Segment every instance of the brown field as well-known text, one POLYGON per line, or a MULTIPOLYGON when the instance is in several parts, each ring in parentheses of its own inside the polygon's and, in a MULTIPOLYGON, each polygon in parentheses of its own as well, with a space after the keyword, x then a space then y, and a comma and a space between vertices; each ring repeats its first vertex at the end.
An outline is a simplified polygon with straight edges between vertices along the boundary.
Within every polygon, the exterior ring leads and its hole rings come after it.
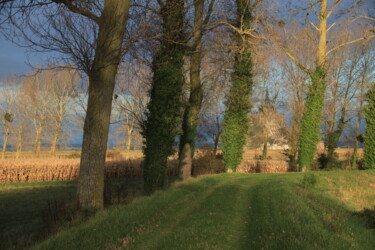
MULTIPOLYGON (((56 181, 77 180, 79 173, 79 159, 40 158, 31 158, 27 159, 10 159, 0 160, 0 183, 29 182, 56 181)), ((141 167, 142 159, 130 159, 112 160, 108 159, 106 163, 105 174, 107 178, 118 178, 143 177, 143 171, 141 167)), ((175 165, 171 164, 167 171, 168 176, 173 176, 177 175, 177 169, 175 165)))
MULTIPOLYGON (((31 157, 33 153, 23 153, 20 159, 15 159, 12 153, 8 154, 6 159, 0 159, 0 183, 19 182, 59 181, 68 180, 74 180, 78 178, 79 172, 80 152, 76 151, 58 152, 53 158, 47 154, 37 158, 31 157)), ((280 150, 269 150, 268 155, 270 159, 263 161, 257 159, 261 156, 261 150, 246 150, 244 154, 244 159, 242 163, 238 168, 238 172, 247 173, 269 173, 286 172, 291 171, 288 162, 288 158, 284 151, 280 150)), ((107 178, 142 177, 143 173, 141 166, 143 156, 141 151, 132 151, 128 152, 122 151, 108 151, 105 172, 107 178)), ((197 150, 194 162, 194 175, 212 174, 224 172, 224 164, 222 159, 216 157, 206 150, 197 150)), ((178 172, 177 161, 177 154, 169 159, 168 176, 176 176, 178 172)), ((352 153, 352 149, 338 149, 336 151, 340 159, 344 160, 350 158, 352 153)), ((359 150, 359 156, 363 154, 363 150, 359 150)))

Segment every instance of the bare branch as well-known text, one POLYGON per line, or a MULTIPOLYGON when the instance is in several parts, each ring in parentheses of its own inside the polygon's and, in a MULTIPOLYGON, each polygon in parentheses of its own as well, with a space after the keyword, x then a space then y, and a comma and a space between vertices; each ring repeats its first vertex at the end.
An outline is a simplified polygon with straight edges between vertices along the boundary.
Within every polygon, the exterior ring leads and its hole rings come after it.
POLYGON ((283 43, 277 40, 276 41, 284 52, 288 57, 290 59, 302 70, 308 74, 310 75, 312 74, 311 70, 306 67, 300 63, 292 53, 287 49, 283 43))
POLYGON ((89 11, 79 8, 75 5, 73 4, 73 0, 51 0, 57 4, 62 4, 66 6, 69 10, 77 14, 83 15, 84 16, 92 20, 97 23, 99 23, 100 18, 93 13, 89 11))
POLYGON ((329 31, 336 23, 333 23, 327 30, 328 33, 329 31))
POLYGON ((328 11, 327 14, 326 19, 328 19, 332 13, 334 9, 341 1, 342 0, 335 0, 335 1, 331 7, 328 11))
POLYGON ((340 44, 329 50, 326 54, 326 56, 330 54, 332 52, 344 46, 354 43, 364 40, 373 38, 374 36, 375 38, 375 35, 368 35, 370 36, 366 36, 350 41, 340 44))
POLYGON ((207 24, 209 20, 213 10, 213 6, 215 2, 215 0, 211 0, 209 4, 208 10, 205 18, 203 22, 203 25, 206 25, 207 24))
POLYGON ((310 22, 313 27, 318 31, 320 31, 320 29, 312 22, 310 22))

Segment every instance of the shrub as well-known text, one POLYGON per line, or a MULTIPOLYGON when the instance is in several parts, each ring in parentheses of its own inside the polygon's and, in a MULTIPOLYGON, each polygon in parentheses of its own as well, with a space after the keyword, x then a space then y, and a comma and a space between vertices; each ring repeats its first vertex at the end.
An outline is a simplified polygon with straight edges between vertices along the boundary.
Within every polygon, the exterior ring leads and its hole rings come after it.
POLYGON ((210 150, 206 150, 202 151, 198 151, 195 155, 196 155, 193 161, 193 175, 197 176, 207 174, 212 174, 223 173, 224 171, 224 163, 221 157, 219 156, 221 155, 217 156, 210 150))

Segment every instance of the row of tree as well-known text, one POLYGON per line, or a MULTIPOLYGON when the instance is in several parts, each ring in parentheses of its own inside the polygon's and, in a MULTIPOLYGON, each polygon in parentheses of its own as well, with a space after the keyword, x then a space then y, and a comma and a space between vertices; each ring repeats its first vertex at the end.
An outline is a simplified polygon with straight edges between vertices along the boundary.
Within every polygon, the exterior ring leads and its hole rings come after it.
MULTIPOLYGON (((334 79, 329 60, 343 49, 374 37, 374 30, 365 25, 374 18, 359 14, 363 9, 344 6, 338 11, 339 15, 332 15, 342 0, 336 0, 329 4, 327 0, 311 1, 286 8, 277 1, 247 0, 226 1, 214 0, 205 1, 199 0, 183 1, 179 0, 141 1, 133 2, 129 0, 82 1, 58 0, 52 2, 19 0, 1 2, 0 13, 8 23, 7 29, 3 29, 4 34, 33 49, 60 52, 68 63, 84 73, 88 80, 88 92, 78 187, 78 202, 82 208, 99 208, 103 207, 104 167, 113 102, 124 103, 132 99, 130 86, 118 93, 115 87, 121 61, 129 65, 134 59, 146 68, 145 72, 151 72, 152 77, 149 81, 149 100, 144 115, 131 115, 134 119, 138 118, 144 140, 144 169, 145 191, 149 194, 165 185, 167 160, 174 152, 175 139, 180 133, 180 176, 186 178, 190 176, 198 126, 204 97, 212 93, 209 86, 217 85, 230 79, 230 83, 213 94, 219 97, 225 96, 224 102, 207 99, 219 111, 225 106, 224 118, 214 110, 217 124, 223 120, 222 132, 218 127, 215 137, 216 146, 220 133, 225 164, 228 171, 235 171, 241 160, 250 125, 248 115, 253 105, 251 95, 255 90, 254 86, 262 82, 270 85, 268 77, 277 61, 269 52, 282 53, 281 59, 287 57, 289 61, 283 65, 291 78, 289 82, 295 90, 289 97, 294 98, 292 103, 293 155, 297 159, 299 170, 309 169, 313 162, 317 144, 321 139, 321 126, 326 90, 329 85, 334 100, 335 86, 342 86, 339 79, 334 79), (356 33, 336 38, 343 28, 360 20, 356 33), (294 13, 294 9, 299 9, 293 17, 295 21, 285 18, 286 14, 294 13), (351 15, 354 10, 358 12, 353 20, 351 15), (301 18, 302 9, 306 15, 301 18)), ((334 114, 328 121, 329 132, 326 141, 329 155, 335 146, 346 122, 348 101, 340 104, 341 110, 332 107, 334 114), (336 123, 336 115, 341 116, 336 123)), ((263 104, 258 111, 267 116, 270 107, 263 104)), ((354 96, 348 86, 344 99, 354 96)), ((134 101, 139 105, 144 104, 145 97, 134 101)), ((269 139, 269 133, 265 133, 265 148, 269 139)), ((273 93, 277 93, 281 86, 274 86, 273 93)), ((365 138, 371 138, 371 133, 366 132, 365 138)), ((366 150, 366 155, 373 154, 372 150, 366 150)), ((125 76, 129 78, 132 74, 125 72, 125 76)), ((371 140, 366 139, 369 148, 371 140)), ((375 165, 366 161, 369 167, 375 165)))

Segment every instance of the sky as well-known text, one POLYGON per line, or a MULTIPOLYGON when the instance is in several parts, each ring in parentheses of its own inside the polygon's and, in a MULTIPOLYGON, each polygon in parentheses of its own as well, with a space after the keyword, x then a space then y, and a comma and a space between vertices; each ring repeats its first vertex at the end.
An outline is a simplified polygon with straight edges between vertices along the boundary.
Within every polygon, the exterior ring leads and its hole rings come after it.
POLYGON ((23 74, 29 70, 30 70, 30 66, 29 68, 26 63, 27 58, 26 55, 26 50, 15 45, 8 41, 0 34, 0 79, 2 78, 5 73, 9 73, 13 72, 16 74, 23 74))
POLYGON ((28 65, 43 65, 43 61, 45 63, 52 54, 53 53, 36 53, 30 51, 26 48, 18 46, 10 41, 6 40, 6 39, 0 32, 0 82, 4 74, 9 74, 13 73, 17 75, 22 75, 33 69, 28 65))

